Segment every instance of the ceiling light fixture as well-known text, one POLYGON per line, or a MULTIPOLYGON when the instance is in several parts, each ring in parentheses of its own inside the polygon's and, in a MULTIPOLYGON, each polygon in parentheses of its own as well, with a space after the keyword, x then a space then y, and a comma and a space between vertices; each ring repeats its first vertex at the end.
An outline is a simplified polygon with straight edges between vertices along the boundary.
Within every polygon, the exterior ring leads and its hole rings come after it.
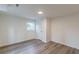
POLYGON ((40 14, 43 14, 43 11, 39 11, 36 13, 40 14))

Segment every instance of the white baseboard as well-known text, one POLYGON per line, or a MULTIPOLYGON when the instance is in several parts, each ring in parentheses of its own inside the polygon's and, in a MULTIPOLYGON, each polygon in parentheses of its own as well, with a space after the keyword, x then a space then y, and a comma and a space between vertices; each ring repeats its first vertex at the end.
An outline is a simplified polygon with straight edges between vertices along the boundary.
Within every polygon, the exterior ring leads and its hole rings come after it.
POLYGON ((72 48, 79 49, 79 48, 71 46, 72 45, 68 45, 64 43, 59 42, 51 40, 53 42, 54 42, 67 46, 72 48))

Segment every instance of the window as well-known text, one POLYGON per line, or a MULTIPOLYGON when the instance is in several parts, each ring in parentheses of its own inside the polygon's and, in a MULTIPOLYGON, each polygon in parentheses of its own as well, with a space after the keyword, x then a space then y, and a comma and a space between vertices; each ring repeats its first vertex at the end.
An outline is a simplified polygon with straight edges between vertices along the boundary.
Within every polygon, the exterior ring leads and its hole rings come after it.
POLYGON ((27 22, 26 25, 26 30, 29 31, 35 31, 35 23, 33 22, 27 22))

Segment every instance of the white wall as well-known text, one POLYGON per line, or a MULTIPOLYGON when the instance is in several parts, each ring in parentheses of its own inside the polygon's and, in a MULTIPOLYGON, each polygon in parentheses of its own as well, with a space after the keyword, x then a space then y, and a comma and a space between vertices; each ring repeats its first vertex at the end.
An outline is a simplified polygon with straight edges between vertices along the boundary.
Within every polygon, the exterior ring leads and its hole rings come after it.
POLYGON ((48 18, 46 20, 47 25, 46 23, 46 40, 47 42, 51 41, 51 23, 52 19, 48 18))
POLYGON ((46 23, 47 25, 46 19, 37 19, 36 22, 36 27, 37 39, 39 39, 43 41, 44 42, 46 42, 46 23))
POLYGON ((52 30, 51 34, 51 37, 52 41, 53 41, 67 45, 72 47, 77 48, 79 49, 79 14, 75 15, 74 15, 62 17, 53 19, 52 20, 51 26, 52 24, 51 29, 52 27, 51 32, 52 30))
POLYGON ((46 43, 50 41, 51 39, 51 33, 50 35, 51 31, 51 22, 50 24, 51 20, 47 18, 42 18, 44 19, 37 19, 36 22, 36 28, 37 38, 41 40, 46 43))
POLYGON ((26 23, 28 22, 32 22, 32 20, 19 17, 5 14, 0 14, 0 46, 11 44, 18 42, 24 41, 36 38, 35 33, 35 31, 27 31, 26 28, 26 23))

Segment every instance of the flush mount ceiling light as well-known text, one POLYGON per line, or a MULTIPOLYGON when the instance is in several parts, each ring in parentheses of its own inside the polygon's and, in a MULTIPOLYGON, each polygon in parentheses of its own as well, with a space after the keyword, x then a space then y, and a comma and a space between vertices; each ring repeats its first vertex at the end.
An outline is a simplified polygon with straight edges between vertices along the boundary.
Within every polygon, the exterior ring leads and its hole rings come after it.
POLYGON ((36 13, 40 14, 43 14, 43 11, 39 11, 36 13))

